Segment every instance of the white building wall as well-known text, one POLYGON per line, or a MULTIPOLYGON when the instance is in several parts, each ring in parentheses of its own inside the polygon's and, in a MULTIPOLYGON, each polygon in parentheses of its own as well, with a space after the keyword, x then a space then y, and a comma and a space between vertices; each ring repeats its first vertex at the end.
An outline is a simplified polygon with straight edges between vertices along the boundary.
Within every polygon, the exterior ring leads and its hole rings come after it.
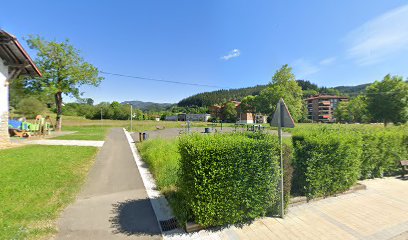
POLYGON ((6 83, 6 82, 8 75, 8 67, 4 65, 3 61, 4 60, 0 59, 0 145, 6 143, 8 143, 9 138, 8 137, 8 122, 9 100, 9 92, 8 83, 6 83))

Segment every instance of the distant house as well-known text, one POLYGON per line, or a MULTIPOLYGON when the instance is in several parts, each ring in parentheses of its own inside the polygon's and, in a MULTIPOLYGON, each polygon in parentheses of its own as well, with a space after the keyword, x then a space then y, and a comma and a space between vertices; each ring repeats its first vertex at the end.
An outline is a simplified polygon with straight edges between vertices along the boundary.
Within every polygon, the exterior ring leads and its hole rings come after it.
POLYGON ((334 117, 334 112, 340 102, 349 100, 348 97, 339 96, 325 95, 317 95, 304 100, 307 106, 308 114, 308 118, 314 122, 325 122, 329 123, 337 121, 334 117))
POLYGON ((9 83, 13 80, 23 75, 33 77, 42 76, 40 72, 30 57, 18 41, 15 36, 12 35, 3 30, 0 30, 0 145, 5 144, 9 142, 8 124, 9 110, 9 83))
POLYGON ((166 116, 165 120, 168 121, 201 121, 206 122, 209 120, 210 116, 210 114, 189 114, 181 113, 183 114, 179 114, 176 116, 166 116))
POLYGON ((165 121, 178 121, 178 116, 166 116, 165 119, 165 121))
POLYGON ((253 114, 251 113, 238 113, 239 117, 239 119, 238 123, 245 124, 252 124, 254 123, 253 114))

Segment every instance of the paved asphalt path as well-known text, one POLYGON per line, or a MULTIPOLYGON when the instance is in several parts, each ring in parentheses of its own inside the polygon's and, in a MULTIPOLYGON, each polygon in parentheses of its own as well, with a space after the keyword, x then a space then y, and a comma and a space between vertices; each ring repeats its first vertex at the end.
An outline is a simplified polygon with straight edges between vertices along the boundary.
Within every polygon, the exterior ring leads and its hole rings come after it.
POLYGON ((107 239, 162 239, 157 221, 146 192, 141 178, 133 157, 123 129, 116 128, 112 129, 104 145, 98 154, 95 164, 91 170, 85 185, 75 202, 65 210, 57 224, 59 230, 56 239, 96 239, 100 240, 107 239))

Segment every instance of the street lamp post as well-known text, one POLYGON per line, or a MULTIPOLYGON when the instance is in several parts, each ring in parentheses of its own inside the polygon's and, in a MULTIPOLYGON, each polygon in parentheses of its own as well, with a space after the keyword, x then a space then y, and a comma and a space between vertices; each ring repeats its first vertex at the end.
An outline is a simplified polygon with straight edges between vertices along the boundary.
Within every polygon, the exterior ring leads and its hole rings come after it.
POLYGON ((133 132, 133 107, 134 106, 130 105, 131 109, 131 115, 130 122, 131 128, 131 132, 133 132))

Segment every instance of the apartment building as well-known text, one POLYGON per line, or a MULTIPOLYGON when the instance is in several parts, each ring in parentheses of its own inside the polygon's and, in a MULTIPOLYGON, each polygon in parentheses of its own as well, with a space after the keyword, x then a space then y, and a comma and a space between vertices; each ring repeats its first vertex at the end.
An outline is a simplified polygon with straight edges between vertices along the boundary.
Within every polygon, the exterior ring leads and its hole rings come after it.
POLYGON ((329 123, 336 122, 336 119, 334 117, 334 112, 340 102, 349 100, 348 97, 328 95, 318 95, 305 99, 307 107, 308 113, 308 118, 314 122, 324 122, 329 123))

